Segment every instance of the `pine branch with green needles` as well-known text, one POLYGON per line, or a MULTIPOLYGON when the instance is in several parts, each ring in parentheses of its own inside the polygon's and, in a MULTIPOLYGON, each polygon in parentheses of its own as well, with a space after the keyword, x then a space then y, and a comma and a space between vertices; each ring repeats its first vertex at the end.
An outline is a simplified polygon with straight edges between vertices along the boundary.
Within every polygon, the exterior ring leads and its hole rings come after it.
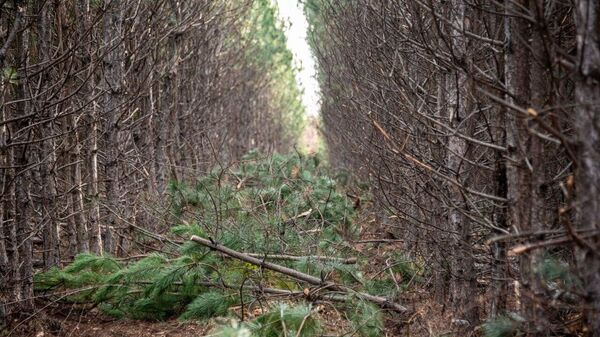
MULTIPOLYGON (((357 229, 353 204, 345 195, 343 182, 316 157, 293 155, 264 157, 257 153, 249 153, 238 166, 226 169, 217 168, 193 183, 173 182, 169 188, 171 210, 166 221, 173 223, 168 239, 184 241, 180 246, 170 245, 164 247, 165 254, 153 253, 139 256, 135 259, 116 259, 112 257, 81 254, 68 266, 61 270, 55 268, 35 276, 36 291, 47 296, 70 289, 86 289, 61 299, 65 301, 94 305, 107 315, 149 320, 163 320, 176 317, 183 320, 203 320, 219 316, 236 317, 242 313, 231 309, 251 306, 258 301, 271 309, 251 322, 223 327, 219 333, 225 336, 249 331, 253 336, 312 336, 322 329, 318 316, 308 302, 319 299, 333 301, 338 309, 344 312, 358 334, 365 336, 375 336, 382 326, 381 313, 378 308, 365 302, 374 300, 383 303, 393 303, 372 295, 397 296, 398 289, 385 272, 381 276, 387 281, 378 285, 377 292, 366 294, 375 288, 370 280, 365 278, 361 270, 367 263, 351 249, 348 242, 356 238, 357 229), (239 252, 253 252, 249 256, 259 261, 275 261, 284 268, 298 270, 311 278, 310 286, 286 275, 266 268, 259 263, 249 263, 220 253, 211 247, 186 240, 193 236, 239 252), (326 288, 314 293, 304 288, 322 284, 324 280, 335 283, 342 292, 331 292, 326 288)), ((391 259, 391 270, 398 275, 403 286, 410 280, 418 280, 422 274, 419 265, 399 255, 391 259)))

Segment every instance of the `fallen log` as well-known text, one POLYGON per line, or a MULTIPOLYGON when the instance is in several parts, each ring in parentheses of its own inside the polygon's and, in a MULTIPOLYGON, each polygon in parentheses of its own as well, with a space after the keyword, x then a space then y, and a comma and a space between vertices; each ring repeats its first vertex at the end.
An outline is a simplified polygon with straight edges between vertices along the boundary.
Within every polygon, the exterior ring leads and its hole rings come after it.
POLYGON ((303 282, 313 285, 349 294, 354 294, 363 299, 376 304, 384 308, 394 310, 400 312, 408 312, 407 308, 399 304, 392 302, 385 298, 360 292, 355 292, 347 287, 323 280, 319 278, 300 272, 296 270, 257 258, 241 252, 236 251, 211 240, 206 239, 196 236, 192 236, 190 240, 245 262, 286 275, 303 282))

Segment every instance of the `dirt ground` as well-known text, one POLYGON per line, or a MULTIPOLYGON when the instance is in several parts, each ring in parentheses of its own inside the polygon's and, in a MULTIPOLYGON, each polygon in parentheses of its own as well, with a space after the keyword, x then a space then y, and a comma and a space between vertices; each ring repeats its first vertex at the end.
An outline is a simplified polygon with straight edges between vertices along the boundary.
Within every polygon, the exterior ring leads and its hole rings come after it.
POLYGON ((52 336, 95 337, 128 337, 159 336, 190 337, 205 336, 214 325, 210 324, 184 323, 175 320, 164 322, 153 322, 125 320, 110 320, 94 313, 72 313, 65 317, 59 314, 43 312, 39 316, 24 322, 22 317, 17 319, 13 322, 21 325, 14 325, 13 329, 7 332, 6 336, 48 337, 52 336))

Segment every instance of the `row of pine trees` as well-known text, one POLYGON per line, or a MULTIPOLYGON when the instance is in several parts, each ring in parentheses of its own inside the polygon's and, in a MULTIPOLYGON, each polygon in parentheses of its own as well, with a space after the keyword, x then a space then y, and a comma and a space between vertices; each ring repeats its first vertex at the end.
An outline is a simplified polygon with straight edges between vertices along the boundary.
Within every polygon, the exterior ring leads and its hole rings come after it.
POLYGON ((385 220, 391 234, 405 239, 405 247, 414 258, 423 260, 433 276, 430 284, 435 302, 448 304, 455 321, 472 329, 485 319, 499 320, 495 336, 513 336, 519 332, 531 336, 567 335, 581 331, 596 336, 600 333, 600 66, 600 4, 594 0, 560 1, 520 0, 490 1, 434 1, 418 0, 378 1, 308 0, 305 7, 312 29, 312 44, 319 63, 323 122, 332 165, 348 168, 371 182, 380 206, 389 212, 385 220))
POLYGON ((135 229, 162 232, 160 202, 170 181, 182 181, 208 170, 216 163, 228 163, 254 147, 269 153, 287 147, 297 138, 304 117, 290 53, 274 6, 268 0, 199 0, 183 1, 161 0, 82 0, 62 1, 0 0, 0 108, 0 301, 4 314, 33 306, 33 270, 69 263, 77 253, 86 252, 109 255, 124 255, 136 240, 135 229))

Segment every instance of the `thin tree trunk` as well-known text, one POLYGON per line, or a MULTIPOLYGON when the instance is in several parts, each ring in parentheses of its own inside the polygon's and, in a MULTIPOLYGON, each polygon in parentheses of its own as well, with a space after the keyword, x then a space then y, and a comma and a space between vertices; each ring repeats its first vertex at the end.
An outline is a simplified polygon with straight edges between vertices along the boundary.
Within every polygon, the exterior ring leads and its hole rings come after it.
MULTIPOLYGON (((530 190, 529 186, 531 175, 524 156, 527 136, 526 126, 522 116, 513 111, 508 111, 505 121, 507 155, 506 166, 506 175, 508 207, 508 224, 518 232, 526 231, 530 228, 529 221, 529 210, 530 190)), ((514 15, 520 13, 520 9, 527 5, 524 0, 515 1, 507 0, 505 6, 505 32, 507 43, 507 49, 505 53, 505 84, 507 91, 506 99, 509 104, 520 106, 525 106, 529 95, 529 52, 527 44, 529 33, 528 23, 523 19, 514 15)), ((520 298, 522 280, 515 284, 515 309, 526 311, 525 307, 529 301, 520 298)), ((523 276, 530 267, 526 258, 521 258, 520 265, 523 276)))
POLYGON ((66 146, 67 148, 62 151, 63 165, 67 166, 64 170, 64 175, 63 179, 65 183, 65 189, 69 191, 66 200, 68 213, 66 233, 67 231, 67 240, 68 244, 67 253, 68 258, 71 259, 78 253, 78 233, 77 229, 78 225, 75 216, 75 212, 74 201, 72 195, 74 192, 73 188, 75 183, 73 178, 72 169, 72 164, 75 159, 73 158, 72 149, 76 145, 71 135, 72 130, 70 121, 62 124, 62 132, 68 135, 66 146))
MULTIPOLYGON (((40 192, 42 200, 42 223, 43 229, 44 263, 46 267, 59 266, 60 260, 58 225, 56 219, 56 200, 57 192, 53 174, 56 158, 53 141, 53 139, 43 141, 40 159, 46 161, 40 165, 40 181, 41 185, 40 192)), ((52 130, 50 128, 45 130, 52 130)))
MULTIPOLYGON (((30 194, 31 186, 31 172, 27 169, 31 163, 29 155, 31 153, 29 149, 30 143, 21 147, 16 147, 15 166, 25 170, 18 174, 15 180, 16 190, 15 194, 16 202, 16 212, 15 217, 17 229, 17 239, 19 243, 20 257, 21 295, 22 301, 21 309, 29 310, 33 308, 33 247, 32 235, 35 230, 32 220, 32 207, 30 194)), ((22 130, 29 126, 29 121, 22 123, 17 123, 17 129, 22 130)), ((17 110, 20 116, 25 115, 26 107, 22 110, 18 108, 17 110)))
MULTIPOLYGON (((31 206, 29 194, 30 186, 30 170, 29 166, 30 162, 28 155, 32 152, 28 143, 31 133, 23 131, 30 125, 30 118, 23 118, 14 123, 13 135, 20 134, 19 140, 22 144, 14 147, 13 152, 13 163, 17 171, 14 178, 15 190, 15 212, 14 216, 16 231, 16 236, 19 254, 18 266, 20 279, 14 280, 16 285, 20 291, 17 299, 21 302, 19 306, 23 309, 29 309, 33 307, 33 275, 32 252, 32 242, 31 238, 33 231, 31 220, 31 206)), ((18 118, 27 114, 26 105, 26 96, 24 82, 22 80, 14 85, 15 89, 15 97, 18 102, 14 104, 15 109, 14 116, 18 118)), ((15 42, 15 64, 20 66, 26 64, 26 60, 25 49, 27 45, 23 32, 19 33, 15 42)), ((17 1, 13 3, 17 8, 17 1)))
MULTIPOLYGON (((600 3, 595 0, 579 0, 576 12, 578 62, 577 67, 578 77, 576 91, 576 115, 575 122, 579 145, 579 158, 577 174, 577 191, 578 221, 581 228, 591 228, 600 229, 600 3)), ((583 247, 580 259, 587 292, 587 308, 585 316, 591 336, 600 336, 600 259, 597 254, 600 250, 600 237, 596 236, 588 242, 590 247, 583 247)))
MULTIPOLYGON (((98 157, 98 151, 99 133, 98 129, 99 121, 99 108, 97 103, 93 102, 88 113, 89 117, 85 119, 83 124, 89 124, 86 128, 88 132, 86 147, 82 148, 84 162, 87 179, 87 197, 89 200, 89 205, 86 211, 88 222, 88 228, 89 250, 96 254, 102 254, 103 248, 100 225, 99 180, 98 157)), ((81 24, 80 29, 85 40, 82 44, 81 53, 89 57, 90 61, 88 67, 89 84, 85 87, 88 91, 86 99, 96 96, 96 79, 91 75, 94 71, 94 65, 98 62, 94 50, 93 39, 88 36, 90 35, 83 33, 92 26, 89 0, 83 0, 78 2, 77 13, 81 18, 80 22, 81 24)), ((82 177, 79 187, 83 187, 83 179, 82 177)), ((84 244, 80 242, 82 248, 84 244)))
MULTIPOLYGON (((439 271, 435 273, 435 299, 441 303, 445 303, 449 300, 450 281, 452 273, 450 266, 450 257, 442 253, 444 251, 439 247, 449 247, 448 232, 434 231, 432 234, 434 237, 432 246, 430 246, 437 262, 439 266, 439 271)), ((443 121, 446 117, 445 114, 448 108, 447 101, 447 94, 448 87, 447 82, 449 75, 445 72, 438 75, 438 91, 437 114, 436 118, 443 121)), ((435 198, 431 197, 431 209, 436 210, 434 220, 439 228, 444 228, 443 224, 447 222, 443 217, 443 213, 437 205, 435 198)), ((445 152, 442 144, 431 144, 435 147, 433 154, 434 161, 441 163, 445 162, 445 152)))
MULTIPOLYGON (((165 97, 170 90, 170 79, 168 75, 163 77, 158 85, 160 88, 157 95, 158 109, 154 119, 156 123, 154 128, 158 130, 156 133, 155 156, 154 162, 156 167, 158 193, 160 194, 164 193, 168 182, 167 174, 168 164, 167 154, 168 150, 169 127, 167 118, 169 106, 165 97)), ((167 53, 170 51, 164 51, 167 53)))
MULTIPOLYGON (((452 277, 451 290, 455 309, 463 315, 460 319, 466 320, 472 325, 478 324, 479 318, 477 303, 472 300, 478 290, 473 287, 475 277, 473 265, 473 255, 471 249, 471 220, 464 215, 467 206, 459 186, 451 185, 450 190, 451 209, 449 213, 450 229, 454 238, 452 246, 455 254, 451 262, 452 277)), ((449 124, 453 129, 457 129, 473 122, 462 122, 469 115, 468 92, 468 83, 466 69, 453 69, 447 82, 448 88, 447 103, 448 101, 449 124)), ((450 12, 453 25, 462 28, 458 31, 453 29, 451 34, 452 52, 458 64, 465 66, 468 62, 466 40, 463 34, 466 6, 462 0, 453 0, 450 12)), ((467 156, 467 144, 464 139, 456 136, 449 137, 447 161, 449 170, 456 176, 456 180, 464 184, 466 180, 466 169, 462 157, 467 156)), ((460 128, 457 132, 461 132, 460 128)))
POLYGON ((89 250, 89 235, 85 213, 82 189, 82 175, 81 164, 82 160, 81 153, 81 143, 77 124, 71 116, 71 122, 73 126, 73 135, 74 145, 72 149, 72 158, 73 162, 71 168, 71 173, 73 181, 73 190, 71 196, 71 202, 73 206, 73 216, 76 222, 76 226, 78 250, 80 252, 84 252, 89 250))
MULTIPOLYGON (((42 200, 41 204, 42 212, 41 222, 43 236, 43 244, 44 250, 43 257, 45 267, 58 266, 60 262, 60 241, 58 229, 58 222, 56 218, 57 208, 57 190, 55 182, 56 173, 55 170, 57 160, 55 144, 54 138, 50 138, 42 141, 39 161, 42 161, 39 167, 40 183, 39 193, 42 200)), ((47 10, 43 3, 39 2, 34 5, 34 11, 40 14, 40 18, 36 21, 38 37, 38 42, 39 48, 34 48, 33 56, 35 62, 42 62, 42 59, 47 59, 46 55, 49 40, 48 33, 47 10)), ((47 109, 42 114, 43 118, 47 118, 50 122, 37 131, 39 139, 43 139, 53 133, 54 129, 54 114, 53 109, 47 109)))
POLYGON ((91 147, 89 165, 91 175, 90 192, 90 209, 89 213, 90 225, 90 250, 98 255, 103 253, 103 245, 100 226, 99 180, 98 163, 98 110, 96 106, 94 106, 92 114, 91 137, 91 147))
POLYGON ((104 251, 110 253, 116 253, 115 231, 119 229, 120 220, 115 213, 120 211, 119 161, 119 118, 121 103, 121 78, 123 69, 120 58, 122 30, 122 22, 121 3, 114 1, 108 3, 104 19, 104 46, 107 50, 104 61, 104 75, 103 79, 104 99, 103 114, 106 119, 105 138, 105 150, 106 198, 105 202, 106 210, 106 220, 104 232, 104 251))
MULTIPOLYGON (((19 261, 16 239, 16 235, 14 219, 12 216, 14 193, 13 186, 11 182, 12 153, 2 145, 0 152, 0 174, 1 183, 0 190, 1 194, 0 205, 0 241, 2 241, 2 247, 0 247, 0 261, 1 265, 0 280, 0 285, 3 289, 0 293, 0 311, 6 315, 10 313, 11 308, 4 305, 15 296, 14 285, 14 281, 19 279, 17 266, 19 261)), ((0 144, 5 146, 7 139, 9 130, 5 124, 0 129, 0 144)), ((2 120, 7 120, 7 115, 5 105, 1 103, 2 120)), ((3 94, 2 101, 4 102, 5 98, 3 94)))
MULTIPOLYGON (((528 230, 535 232, 543 230, 549 222, 540 188, 546 179, 546 168, 549 163, 545 162, 544 146, 543 141, 537 136, 529 135, 528 150, 528 156, 530 176, 529 189, 530 198, 527 204, 530 209, 529 214, 530 218, 529 222, 530 226, 528 230)), ((538 23, 536 30, 532 31, 531 48, 530 79, 530 98, 529 107, 539 111, 543 111, 548 97, 548 83, 551 79, 546 72, 547 57, 545 51, 543 31, 537 30, 542 26, 538 23)), ((529 265, 527 274, 522 275, 528 279, 528 291, 535 297, 530 303, 528 316, 535 327, 535 332, 541 336, 545 336, 549 326, 543 307, 538 299, 543 299, 545 290, 540 275, 536 271, 543 257, 539 251, 533 251, 526 256, 529 265)), ((537 0, 530 0, 529 9, 539 23, 544 22, 544 2, 537 0)))

